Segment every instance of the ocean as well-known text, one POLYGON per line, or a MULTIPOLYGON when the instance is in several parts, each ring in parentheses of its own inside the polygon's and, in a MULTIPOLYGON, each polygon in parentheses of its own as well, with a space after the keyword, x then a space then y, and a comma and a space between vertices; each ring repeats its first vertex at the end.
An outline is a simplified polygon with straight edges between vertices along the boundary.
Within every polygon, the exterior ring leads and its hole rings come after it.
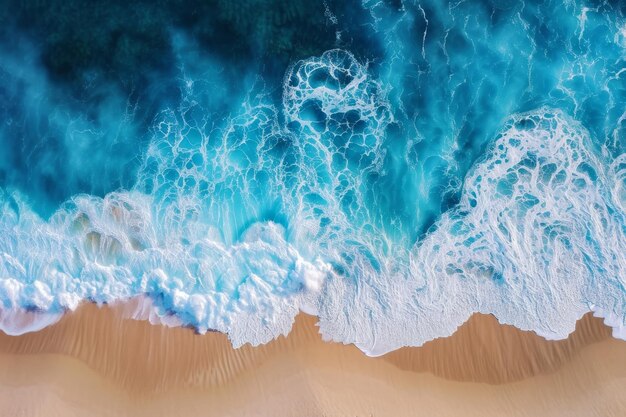
POLYGON ((0 317, 0 328, 12 335, 42 329, 84 302, 107 304, 140 297, 158 317, 204 332, 215 330, 227 333, 234 346, 265 343, 289 331, 298 312, 317 315, 324 339, 353 344, 372 356, 451 334, 474 313, 492 314, 500 321, 551 339, 565 339, 581 316, 590 311, 604 318, 616 337, 626 338, 626 3, 615 1, 305 1, 243 0, 239 2, 5 1, 0 10, 0 317))

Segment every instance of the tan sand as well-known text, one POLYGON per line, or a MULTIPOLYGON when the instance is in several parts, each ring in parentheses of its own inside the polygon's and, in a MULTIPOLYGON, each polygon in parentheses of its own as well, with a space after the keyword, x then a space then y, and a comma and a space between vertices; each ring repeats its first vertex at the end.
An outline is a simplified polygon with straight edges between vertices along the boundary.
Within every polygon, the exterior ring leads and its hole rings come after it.
POLYGON ((626 342, 615 340, 599 319, 586 315, 568 340, 548 342, 532 333, 501 325, 491 316, 475 315, 451 337, 430 342, 420 348, 405 348, 379 358, 368 358, 354 347, 322 342, 313 317, 300 315, 291 334, 264 346, 233 349, 224 334, 215 333, 199 336, 189 329, 154 326, 146 322, 123 319, 119 308, 85 305, 56 324, 39 332, 16 337, 0 334, 0 416, 368 416, 626 416, 626 342))

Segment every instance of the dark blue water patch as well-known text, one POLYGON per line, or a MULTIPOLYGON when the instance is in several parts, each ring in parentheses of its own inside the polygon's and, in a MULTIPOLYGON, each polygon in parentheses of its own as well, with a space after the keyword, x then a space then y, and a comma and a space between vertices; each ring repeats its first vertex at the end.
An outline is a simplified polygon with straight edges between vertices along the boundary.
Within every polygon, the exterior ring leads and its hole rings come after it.
POLYGON ((138 87, 149 73, 163 71, 171 73, 175 56, 171 40, 171 31, 181 31, 202 45, 203 49, 225 61, 228 66, 246 67, 253 63, 261 74, 273 82, 282 77, 285 67, 295 60, 318 54, 337 46, 350 48, 364 59, 372 59, 380 49, 376 44, 377 40, 360 27, 370 19, 369 13, 357 2, 327 2, 320 0, 308 1, 246 0, 234 2, 220 0, 190 1, 171 0, 159 2, 142 0, 133 2, 80 0, 43 2, 8 0, 0 6, 1 37, 8 39, 24 33, 42 48, 42 61, 51 75, 80 89, 80 84, 73 80, 85 80, 89 73, 96 72, 108 77, 109 81, 120 82, 130 88, 138 87))
POLYGON ((22 73, 11 72, 20 64, 11 61, 16 55, 4 54, 5 61, 0 64, 0 115, 2 122, 0 129, 0 139, 2 146, 0 153, 0 170, 5 173, 1 179, 0 187, 14 187, 29 195, 34 208, 46 218, 61 202, 78 193, 87 193, 101 195, 118 188, 130 188, 134 183, 142 149, 148 141, 143 125, 147 123, 145 114, 134 110, 133 105, 115 89, 94 91, 89 100, 75 100, 49 83, 36 66, 24 65, 22 73))
POLYGON ((210 118, 218 123, 241 104, 241 99, 252 84, 245 79, 257 77, 277 103, 281 100, 281 81, 287 67, 296 60, 318 54, 338 46, 349 48, 366 60, 379 58, 381 49, 377 39, 361 27, 372 16, 357 4, 327 4, 323 1, 288 2, 265 0, 189 2, 172 1, 158 2, 88 1, 76 0, 67 2, 7 1, 0 5, 0 38, 7 47, 0 51, 3 62, 15 61, 14 66, 4 68, 12 77, 0 79, 0 104, 3 118, 2 139, 6 156, 0 158, 1 186, 14 187, 32 196, 32 204, 41 215, 48 216, 60 202, 80 192, 101 196, 118 188, 131 188, 149 137, 147 133, 159 111, 178 106, 185 88, 180 81, 186 77, 206 84, 206 88, 195 88, 194 97, 209 114, 190 116, 188 121, 210 118), (73 153, 89 154, 90 162, 74 172, 73 153), (27 68, 26 73, 16 74, 17 68, 27 68), (30 88, 38 97, 24 91, 30 88))
POLYGON ((322 109, 322 103, 318 100, 309 100, 304 103, 300 111, 299 118, 304 121, 308 121, 316 123, 321 124, 326 121, 326 115, 322 109))

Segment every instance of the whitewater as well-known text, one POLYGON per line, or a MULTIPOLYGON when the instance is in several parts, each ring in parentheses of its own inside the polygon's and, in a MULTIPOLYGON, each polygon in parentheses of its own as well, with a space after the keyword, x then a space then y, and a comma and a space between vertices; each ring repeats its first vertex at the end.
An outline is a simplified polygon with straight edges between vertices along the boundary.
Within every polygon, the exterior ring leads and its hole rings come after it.
POLYGON ((568 337, 580 317, 591 311, 604 318, 617 337, 626 339, 626 16, 618 4, 571 2, 365 2, 352 5, 364 11, 368 23, 358 27, 376 42, 376 57, 363 58, 343 41, 349 34, 327 4, 328 29, 336 32, 337 48, 289 63, 275 81, 261 75, 254 65, 232 81, 222 62, 180 31, 170 31, 176 62, 176 93, 158 102, 158 110, 143 132, 124 96, 104 100, 92 114, 65 104, 63 95, 37 64, 36 49, 26 42, 19 55, 4 51, 0 68, 2 115, 0 163, 0 329, 11 334, 38 331, 85 302, 104 304, 139 298, 155 322, 193 327, 199 334, 214 330, 227 333, 234 346, 263 344, 289 331, 299 311, 316 315, 324 339, 353 344, 372 356, 450 335, 474 313, 493 314, 498 320, 554 340, 568 337), (45 156, 26 168, 29 176, 67 183, 68 194, 58 204, 20 177, 16 154, 35 154, 50 144, 49 132, 60 132, 63 156, 56 171, 45 156), (69 185, 78 180, 97 183, 100 192, 89 193, 69 185), (105 178, 125 174, 129 185, 107 188, 105 178), (108 130, 123 131, 135 140, 130 146, 108 130), (137 169, 124 171, 132 160, 137 169))

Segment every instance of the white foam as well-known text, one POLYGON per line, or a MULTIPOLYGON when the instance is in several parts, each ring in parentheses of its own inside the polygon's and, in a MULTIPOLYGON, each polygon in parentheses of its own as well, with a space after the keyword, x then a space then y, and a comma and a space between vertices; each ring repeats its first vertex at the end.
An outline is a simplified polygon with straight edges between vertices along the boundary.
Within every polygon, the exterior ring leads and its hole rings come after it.
POLYGON ((307 262, 285 239, 285 229, 273 222, 264 222, 251 225, 239 243, 230 245, 210 239, 212 235, 201 235, 197 240, 184 244, 171 241, 171 234, 165 233, 166 241, 159 241, 154 232, 157 227, 150 212, 150 197, 133 192, 112 194, 102 199, 84 196, 75 199, 69 210, 59 212, 47 223, 37 219, 23 204, 20 208, 20 222, 12 239, 0 241, 1 252, 12 254, 10 260, 1 264, 3 276, 14 276, 0 280, 0 300, 9 313, 26 307, 53 314, 41 319, 24 321, 21 314, 5 314, 3 328, 12 333, 40 328, 53 321, 67 309, 75 309, 83 299, 107 303, 145 294, 152 298, 151 303, 145 303, 131 316, 169 325, 190 325, 202 333, 208 330, 217 330, 228 333, 235 345, 264 343, 288 331, 301 305, 304 310, 313 309, 329 267, 321 261, 307 262))
MULTIPOLYGON (((320 311, 320 330, 327 339, 355 344, 368 354, 378 355, 403 346, 415 346, 438 337, 450 335, 475 312, 494 314, 500 322, 514 325, 522 330, 531 330, 548 339, 564 339, 574 330, 576 321, 594 305, 594 311, 600 311, 621 338, 626 318, 626 244, 622 189, 623 171, 598 156, 590 146, 588 132, 561 112, 545 108, 531 113, 515 115, 499 136, 487 156, 479 162, 465 180, 462 199, 458 207, 444 214, 433 231, 410 252, 410 262, 403 264, 391 260, 377 272, 365 260, 356 260, 353 270, 359 273, 358 283, 342 279, 329 279, 320 311)), ((396 253, 394 260, 402 260, 404 254, 396 253)))

